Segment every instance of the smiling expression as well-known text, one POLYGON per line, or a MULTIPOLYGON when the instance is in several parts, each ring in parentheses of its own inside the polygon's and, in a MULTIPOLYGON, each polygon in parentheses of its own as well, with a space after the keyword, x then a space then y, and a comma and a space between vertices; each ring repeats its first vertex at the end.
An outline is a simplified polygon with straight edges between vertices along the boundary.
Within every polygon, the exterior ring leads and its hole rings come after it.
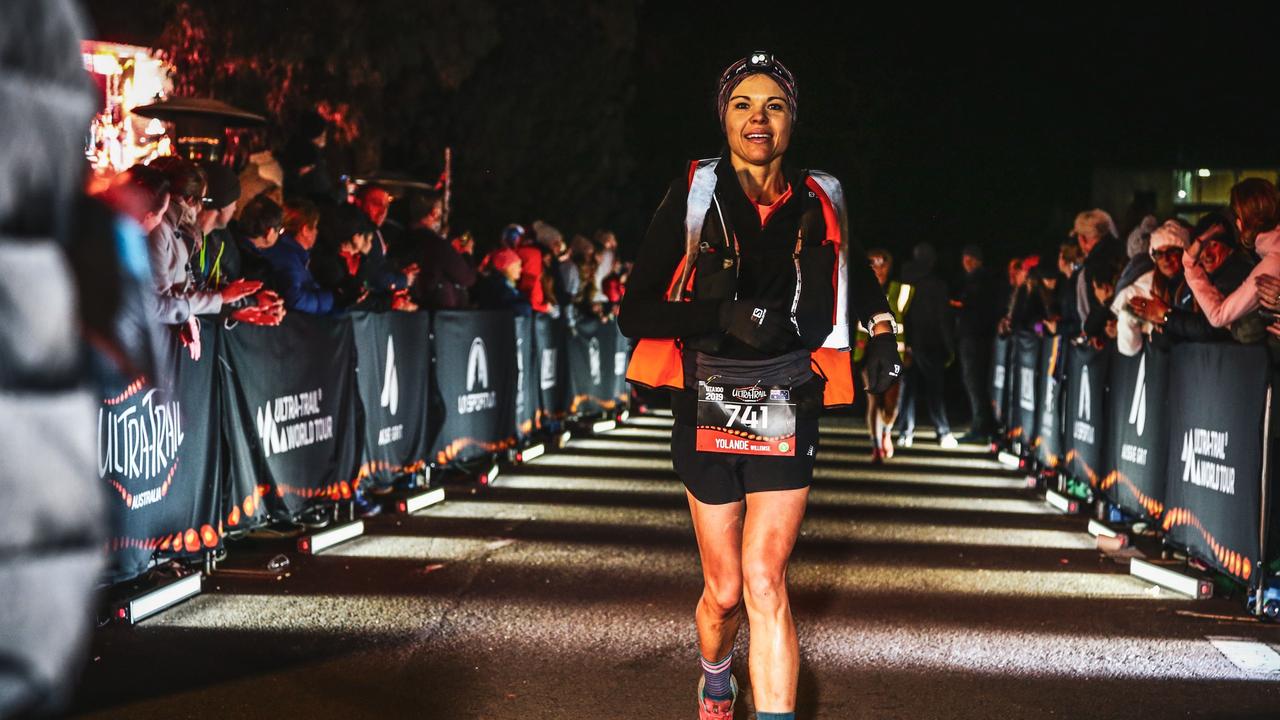
POLYGON ((746 76, 732 91, 725 111, 724 128, 730 152, 752 165, 767 165, 781 157, 788 147, 793 123, 793 117, 782 88, 770 76, 760 74, 746 76))

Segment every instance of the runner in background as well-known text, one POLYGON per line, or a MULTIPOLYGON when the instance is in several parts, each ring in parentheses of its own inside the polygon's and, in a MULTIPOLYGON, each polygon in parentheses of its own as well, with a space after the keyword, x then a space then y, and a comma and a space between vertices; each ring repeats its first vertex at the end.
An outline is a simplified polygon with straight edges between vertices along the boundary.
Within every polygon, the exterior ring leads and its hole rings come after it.
MULTIPOLYGON (((872 445, 872 462, 878 464, 894 455, 892 429, 898 415, 901 384, 894 384, 886 392, 879 394, 868 393, 866 419, 872 445)), ((877 248, 867 251, 866 255, 877 280, 885 295, 898 326, 896 330, 897 349, 900 356, 906 357, 905 335, 902 324, 903 318, 909 307, 915 290, 910 284, 890 279, 893 267, 893 256, 886 250, 877 248)), ((861 324, 857 328, 854 360, 861 368, 867 342, 871 335, 861 324)), ((864 385, 869 384, 864 376, 864 385)))

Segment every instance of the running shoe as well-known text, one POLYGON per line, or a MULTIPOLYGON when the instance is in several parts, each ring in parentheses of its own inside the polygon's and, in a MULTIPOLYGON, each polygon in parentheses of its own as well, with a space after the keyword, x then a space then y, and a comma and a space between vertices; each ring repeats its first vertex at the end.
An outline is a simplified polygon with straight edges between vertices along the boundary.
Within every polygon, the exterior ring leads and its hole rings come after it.
POLYGON ((880 447, 873 446, 871 460, 872 464, 878 465, 883 463, 884 459, 883 453, 880 447))
POLYGON ((939 443, 942 448, 947 449, 954 449, 958 447, 959 443, 954 435, 948 432, 943 435, 939 438, 939 443))
POLYGON ((898 446, 904 448, 909 448, 913 446, 913 434, 909 433, 903 433, 899 435, 898 442, 898 446))
POLYGON ((704 697, 705 675, 700 678, 697 695, 699 706, 699 720, 732 720, 734 704, 738 693, 738 686, 735 677, 730 676, 732 696, 725 700, 714 700, 704 697))

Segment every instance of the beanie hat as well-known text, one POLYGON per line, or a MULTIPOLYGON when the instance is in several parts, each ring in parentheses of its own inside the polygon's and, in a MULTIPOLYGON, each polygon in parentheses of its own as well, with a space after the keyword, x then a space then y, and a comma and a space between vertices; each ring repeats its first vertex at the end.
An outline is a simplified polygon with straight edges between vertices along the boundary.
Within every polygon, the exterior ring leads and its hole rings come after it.
POLYGON ((794 76, 783 64, 766 51, 756 51, 732 64, 723 71, 719 81, 717 97, 718 117, 723 121, 731 93, 746 76, 757 74, 763 74, 775 80, 783 92, 794 119, 797 113, 798 90, 794 76))
POLYGON ((1190 231, 1186 226, 1174 220, 1168 220, 1153 231, 1150 238, 1150 251, 1155 251, 1170 247, 1186 248, 1190 243, 1190 231))
POLYGON ((514 250, 506 248, 501 248, 490 253, 487 259, 487 264, 494 268, 498 272, 504 272, 508 267, 521 262, 519 255, 514 250))
POLYGON ((501 233, 501 244, 505 247, 513 247, 525 235, 525 230, 521 225, 512 223, 506 226, 501 233))
POLYGON ((239 200, 241 192, 241 186, 239 178, 231 169, 221 164, 209 163, 203 165, 207 178, 207 185, 202 203, 204 208, 210 210, 219 210, 226 207, 239 200))

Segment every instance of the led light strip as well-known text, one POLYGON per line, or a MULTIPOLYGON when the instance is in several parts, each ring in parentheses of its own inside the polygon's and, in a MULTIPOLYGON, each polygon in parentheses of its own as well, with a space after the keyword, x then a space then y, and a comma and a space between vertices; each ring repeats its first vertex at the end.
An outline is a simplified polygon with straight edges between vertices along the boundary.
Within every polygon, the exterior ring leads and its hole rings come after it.
POLYGON ((1190 576, 1134 557, 1130 563, 1130 575, 1195 599, 1207 599, 1212 597, 1213 585, 1209 580, 1190 576))
POLYGON ((617 421, 613 420, 605 420, 596 422, 591 425, 591 433, 602 433, 611 431, 617 429, 617 421))
POLYGON ((539 443, 528 447, 522 450, 518 451, 516 458, 518 462, 526 463, 544 455, 547 449, 544 444, 539 443))
POLYGON ((203 574, 195 573, 138 596, 128 601, 119 611, 119 618, 134 624, 201 593, 203 574))
POLYGON ((426 492, 418 493, 401 500, 397 504, 397 511, 403 514, 411 514, 423 509, 439 503, 445 501, 445 492, 444 488, 437 488, 426 492))
POLYGON ((364 523, 359 519, 315 534, 308 537, 300 538, 298 544, 299 552, 315 555, 327 549, 360 536, 364 533, 364 523))
POLYGON ((1088 526, 1088 532, 1095 537, 1109 537, 1113 538, 1118 536, 1117 531, 1096 520, 1090 520, 1088 526))
POLYGON ((1062 512, 1068 514, 1073 514, 1077 513, 1079 509, 1079 505, 1077 499, 1069 498, 1053 490, 1046 490, 1045 502, 1049 505, 1062 512))

